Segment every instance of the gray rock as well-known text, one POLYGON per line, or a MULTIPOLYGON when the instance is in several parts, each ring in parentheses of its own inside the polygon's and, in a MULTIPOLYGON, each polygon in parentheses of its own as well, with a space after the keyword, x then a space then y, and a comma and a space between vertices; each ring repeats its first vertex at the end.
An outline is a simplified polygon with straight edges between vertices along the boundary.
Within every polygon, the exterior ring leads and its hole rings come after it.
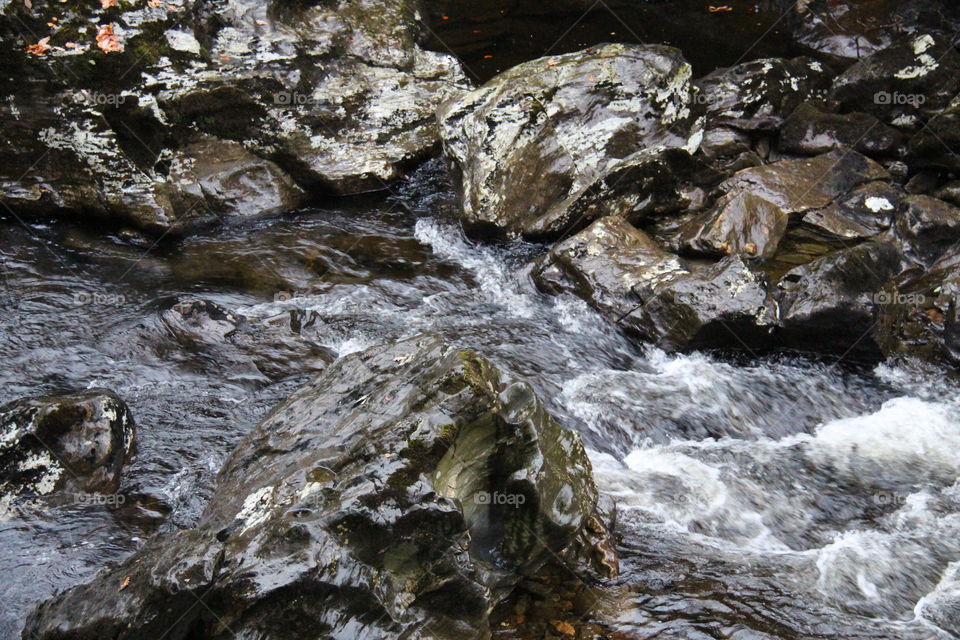
POLYGON ((552 236, 590 221, 575 217, 568 208, 585 192, 639 151, 654 153, 659 149, 697 150, 701 133, 691 109, 691 69, 676 49, 659 46, 607 45, 593 49, 524 63, 501 74, 482 87, 443 104, 438 113, 445 151, 459 169, 462 177, 463 220, 469 228, 530 237, 552 236))
POLYGON ((886 182, 875 181, 859 186, 826 207, 806 212, 802 219, 803 227, 828 240, 836 241, 845 246, 849 242, 864 240, 880 234, 891 227, 894 213, 899 207, 904 194, 886 182))
POLYGON ((424 336, 348 356, 273 410, 237 448, 221 472, 218 487, 197 528, 158 537, 121 565, 45 603, 29 618, 25 632, 41 640, 56 638, 210 638, 254 637, 271 640, 317 637, 349 639, 400 638, 485 638, 490 632, 488 615, 517 582, 564 554, 586 531, 598 501, 588 460, 578 436, 556 425, 528 385, 506 375, 479 356, 424 336))
POLYGON ((94 389, 69 395, 26 398, 8 403, 0 408, 0 508, 4 513, 13 505, 16 498, 39 497, 70 493, 114 493, 119 486, 122 469, 133 454, 135 443, 135 426, 126 404, 110 391, 94 389))

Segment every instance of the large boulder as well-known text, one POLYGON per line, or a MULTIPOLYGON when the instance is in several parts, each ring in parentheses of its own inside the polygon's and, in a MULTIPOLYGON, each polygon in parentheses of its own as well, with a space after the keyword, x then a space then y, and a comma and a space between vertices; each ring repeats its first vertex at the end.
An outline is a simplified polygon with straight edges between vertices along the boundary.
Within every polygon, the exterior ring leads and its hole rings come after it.
POLYGON ((38 497, 70 493, 87 494, 115 492, 119 486, 122 469, 134 452, 135 429, 133 420, 125 403, 110 391, 93 389, 69 395, 26 398, 10 402, 0 408, 0 502, 4 511, 13 504, 15 498, 38 497))
POLYGON ((0 104, 0 145, 6 160, 0 168, 0 202, 24 214, 68 213, 121 221, 158 234, 180 230, 191 221, 227 214, 251 215, 293 209, 299 200, 291 178, 307 190, 345 194, 379 189, 439 145, 434 112, 440 101, 468 84, 454 58, 419 48, 421 29, 416 3, 407 0, 311 3, 204 0, 188 8, 181 3, 60 3, 50 0, 5 3, 0 11, 0 34, 5 60, 0 87, 11 98, 0 104), (190 169, 193 157, 203 164, 212 158, 220 160, 208 168, 190 169))
POLYGON ((499 75, 484 86, 442 104, 438 113, 445 151, 459 169, 462 181, 463 221, 468 228, 529 237, 558 236, 569 228, 588 223, 570 209, 579 197, 636 152, 654 153, 664 149, 684 149, 692 153, 699 145, 700 131, 691 107, 691 69, 678 50, 661 46, 632 46, 616 44, 524 63, 499 75))
POLYGON ((960 209, 946 202, 929 196, 919 195, 912 195, 906 197, 897 210, 896 217, 896 230, 906 249, 907 257, 924 266, 930 266, 951 249, 960 241, 960 209))
POLYGON ((240 444, 222 470, 216 492, 196 528, 158 537, 120 566, 41 605, 28 620, 25 635, 41 639, 225 638, 246 637, 272 640, 317 637, 350 639, 490 637, 489 614, 519 580, 558 558, 575 564, 571 549, 588 550, 582 541, 595 534, 597 494, 581 439, 553 422, 529 385, 503 373, 479 355, 448 346, 435 337, 423 336, 345 357, 277 407, 240 444))
POLYGON ((870 113, 885 122, 903 128, 915 128, 946 107, 960 90, 960 54, 954 48, 951 37, 922 33, 903 38, 892 45, 862 60, 848 69, 834 81, 830 96, 848 110, 870 113))
POLYGON ((799 106, 786 120, 780 132, 779 149, 785 152, 809 155, 815 155, 846 147, 871 156, 897 156, 905 142, 905 138, 899 131, 880 122, 875 116, 861 112, 838 114, 830 112, 814 101, 810 101, 799 106))

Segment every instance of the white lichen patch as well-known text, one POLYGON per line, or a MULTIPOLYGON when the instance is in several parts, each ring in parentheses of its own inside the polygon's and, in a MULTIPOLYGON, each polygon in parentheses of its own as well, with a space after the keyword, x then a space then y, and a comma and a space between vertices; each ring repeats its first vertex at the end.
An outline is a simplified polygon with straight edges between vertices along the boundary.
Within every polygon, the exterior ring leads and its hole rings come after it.
POLYGON ((880 197, 867 197, 864 203, 866 207, 874 213, 878 213, 882 211, 890 211, 894 209, 893 204, 888 199, 880 197))
POLYGON ((275 489, 273 486, 266 486, 247 496, 241 509, 236 516, 236 519, 245 522, 241 533, 246 531, 265 522, 269 518, 270 510, 273 505, 271 500, 275 489))
POLYGON ((927 52, 935 43, 934 39, 929 35, 924 35, 915 39, 913 43, 913 50, 916 57, 916 64, 904 68, 894 74, 896 78, 906 80, 919 78, 927 75, 938 68, 939 64, 937 60, 927 52))

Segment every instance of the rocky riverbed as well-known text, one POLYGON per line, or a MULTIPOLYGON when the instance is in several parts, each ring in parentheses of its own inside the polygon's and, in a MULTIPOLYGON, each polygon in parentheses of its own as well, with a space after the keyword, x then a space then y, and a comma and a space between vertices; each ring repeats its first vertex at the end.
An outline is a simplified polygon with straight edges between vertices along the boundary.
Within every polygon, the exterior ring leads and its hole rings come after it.
POLYGON ((11 639, 585 638, 946 640, 960 636, 959 378, 960 184, 955 116, 960 98, 960 10, 945 1, 785 2, 504 2, 161 0, 0 0, 0 269, 0 569, 4 576, 0 634, 11 639))

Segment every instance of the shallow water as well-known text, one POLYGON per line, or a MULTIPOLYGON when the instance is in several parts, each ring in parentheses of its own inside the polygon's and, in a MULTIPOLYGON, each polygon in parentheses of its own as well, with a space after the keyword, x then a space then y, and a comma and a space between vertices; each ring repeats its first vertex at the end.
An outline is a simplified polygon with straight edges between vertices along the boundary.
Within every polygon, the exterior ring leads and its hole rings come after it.
POLYGON ((312 309, 319 315, 308 337, 341 354, 430 330, 481 353, 533 383, 562 423, 584 434, 602 492, 618 501, 624 573, 604 594, 620 594, 605 618, 633 638, 950 638, 959 621, 960 464, 954 454, 960 444, 957 390, 933 373, 881 367, 869 372, 784 356, 738 364, 706 354, 670 355, 634 344, 582 302, 539 294, 529 276, 529 260, 544 248, 519 242, 490 247, 467 240, 451 216, 449 198, 437 190, 435 165, 416 175, 401 197, 321 209, 201 235, 147 255, 58 223, 25 228, 12 219, 2 226, 3 311, 0 315, 0 400, 94 386, 113 388, 129 403, 139 426, 139 454, 124 476, 124 507, 27 505, 8 513, 0 525, 0 569, 4 579, 2 636, 13 638, 30 606, 134 551, 154 531, 191 525, 200 513, 221 461, 266 410, 310 376, 290 362, 290 376, 268 378, 248 362, 183 348, 166 332, 157 315, 181 295, 204 296, 255 319, 278 318, 296 309, 312 309))

